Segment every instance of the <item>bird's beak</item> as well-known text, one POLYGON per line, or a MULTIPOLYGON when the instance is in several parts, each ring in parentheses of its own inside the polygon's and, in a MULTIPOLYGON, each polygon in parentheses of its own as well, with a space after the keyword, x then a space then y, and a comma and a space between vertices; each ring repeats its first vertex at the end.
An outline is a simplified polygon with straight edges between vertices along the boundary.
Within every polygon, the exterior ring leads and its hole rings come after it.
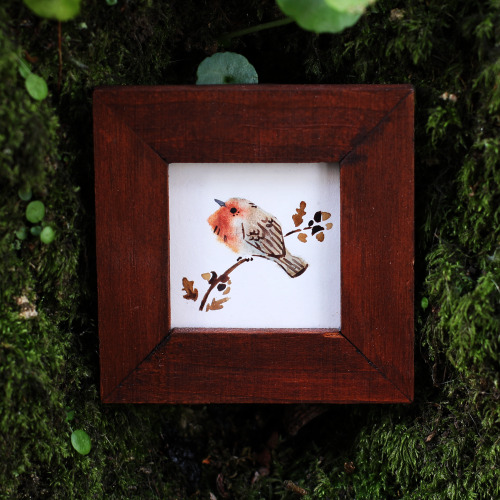
POLYGON ((220 205, 221 206, 225 206, 225 202, 221 201, 222 200, 215 199, 214 201, 220 205))

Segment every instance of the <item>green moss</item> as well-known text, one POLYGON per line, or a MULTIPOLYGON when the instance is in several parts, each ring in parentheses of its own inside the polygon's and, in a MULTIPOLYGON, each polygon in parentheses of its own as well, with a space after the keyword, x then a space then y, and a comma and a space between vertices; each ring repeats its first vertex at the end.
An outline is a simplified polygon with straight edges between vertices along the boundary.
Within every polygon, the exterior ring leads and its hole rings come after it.
POLYGON ((417 203, 417 304, 424 295, 430 301, 427 310, 417 307, 416 356, 416 402, 409 406, 336 406, 292 437, 283 425, 290 408, 279 406, 102 406, 98 394, 98 351, 93 246, 92 90, 97 84, 194 84, 197 65, 218 48, 219 35, 281 16, 273 4, 255 0, 244 5, 234 0, 222 3, 128 1, 110 7, 103 1, 94 0, 84 3, 80 17, 62 25, 62 75, 59 80, 56 23, 35 18, 19 2, 9 1, 0 10, 0 392, 0 496, 8 498, 207 498, 209 493, 236 498, 298 498, 282 483, 287 479, 308 490, 308 498, 492 498, 500 496, 498 477, 500 290, 500 142, 499 138, 500 82, 500 8, 496 2, 429 1, 425 2, 379 0, 356 26, 337 36, 309 34, 292 25, 232 40, 229 50, 244 54, 257 69, 261 83, 412 83, 416 90, 415 146, 417 203), (48 246, 30 233, 23 200, 16 193, 28 183, 47 211, 43 222, 56 230, 56 239, 48 246), (50 92, 47 100, 36 103, 27 93, 18 70, 20 56, 31 61, 33 71, 47 79, 50 92), (83 428, 93 440, 90 455, 81 457, 70 445, 71 431, 83 428), (73 410, 76 418, 66 422, 67 408, 73 410), (270 446, 269 435, 279 436, 270 446))

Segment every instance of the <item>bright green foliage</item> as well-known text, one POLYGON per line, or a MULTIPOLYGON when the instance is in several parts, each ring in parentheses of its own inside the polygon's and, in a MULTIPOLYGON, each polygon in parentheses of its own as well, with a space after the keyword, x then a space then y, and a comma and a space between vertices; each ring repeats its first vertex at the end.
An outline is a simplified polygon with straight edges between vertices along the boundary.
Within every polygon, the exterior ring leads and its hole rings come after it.
POLYGON ((217 53, 203 60, 197 70, 197 85, 216 84, 254 84, 258 83, 258 78, 256 70, 244 56, 230 52, 225 52, 221 53, 217 53))
POLYGON ((40 101, 46 98, 48 94, 48 88, 46 83, 44 79, 37 75, 31 73, 26 77, 25 84, 26 88, 29 94, 35 99, 40 101))
POLYGON ((369 4, 374 3, 375 0, 324 0, 329 6, 338 11, 344 12, 348 12, 361 14, 369 4))
POLYGON ((71 437, 71 443, 73 447, 76 451, 82 455, 88 455, 91 450, 91 440, 89 436, 85 431, 79 429, 72 432, 71 437))
POLYGON ((36 14, 44 18, 53 19, 60 21, 67 21, 77 16, 80 11, 80 6, 81 0, 23 0, 26 5, 36 14))
POLYGON ((301 28, 319 33, 338 33, 355 24, 359 19, 363 9, 360 11, 359 7, 363 2, 356 2, 353 8, 346 8, 347 1, 334 2, 333 0, 276 0, 278 5, 284 13, 294 19, 301 28))
POLYGON ((24 87, 24 81, 18 72, 18 57, 19 49, 14 50, 9 40, 3 36, 0 46, 0 107, 0 185, 18 185, 16 189, 27 184, 33 185, 44 185, 44 180, 52 167, 46 164, 55 148, 55 126, 57 119, 51 114, 47 105, 34 102, 27 93, 24 87))
POLYGON ((48 226, 45 226, 42 231, 41 229, 40 235, 40 239, 43 243, 48 244, 54 241, 56 235, 55 232, 52 227, 48 226))
POLYGON ((37 200, 29 203, 26 208, 26 216, 27 220, 33 223, 37 223, 44 219, 45 213, 45 207, 42 201, 37 200))

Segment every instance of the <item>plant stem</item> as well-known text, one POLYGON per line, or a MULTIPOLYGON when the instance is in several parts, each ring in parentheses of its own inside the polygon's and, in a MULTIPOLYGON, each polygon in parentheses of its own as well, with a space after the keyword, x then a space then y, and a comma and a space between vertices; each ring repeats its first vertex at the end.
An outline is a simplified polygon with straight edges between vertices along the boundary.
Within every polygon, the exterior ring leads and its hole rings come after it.
POLYGON ((286 18, 261 24, 251 27, 222 35, 219 39, 228 41, 227 40, 249 34, 264 30, 282 26, 294 22, 293 18, 287 17, 286 18))
POLYGON ((205 294, 200 305, 199 310, 202 311, 205 304, 211 292, 219 283, 223 283, 227 282, 229 278, 229 274, 242 264, 251 260, 251 258, 245 258, 240 260, 235 264, 229 268, 221 275, 215 280, 211 283, 209 288, 205 294))
POLYGON ((62 34, 61 21, 58 21, 58 50, 59 62, 58 83, 58 92, 60 92, 61 85, 62 79, 62 34))

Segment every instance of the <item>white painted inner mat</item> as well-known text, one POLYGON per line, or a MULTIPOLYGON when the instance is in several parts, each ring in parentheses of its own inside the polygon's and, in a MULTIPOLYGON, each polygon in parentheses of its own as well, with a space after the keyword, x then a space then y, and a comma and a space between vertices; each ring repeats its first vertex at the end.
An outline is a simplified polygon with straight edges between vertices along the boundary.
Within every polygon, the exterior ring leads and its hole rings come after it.
POLYGON ((261 164, 178 164, 169 164, 170 289, 171 327, 228 328, 341 328, 340 310, 340 169, 338 164, 323 163, 261 164))

